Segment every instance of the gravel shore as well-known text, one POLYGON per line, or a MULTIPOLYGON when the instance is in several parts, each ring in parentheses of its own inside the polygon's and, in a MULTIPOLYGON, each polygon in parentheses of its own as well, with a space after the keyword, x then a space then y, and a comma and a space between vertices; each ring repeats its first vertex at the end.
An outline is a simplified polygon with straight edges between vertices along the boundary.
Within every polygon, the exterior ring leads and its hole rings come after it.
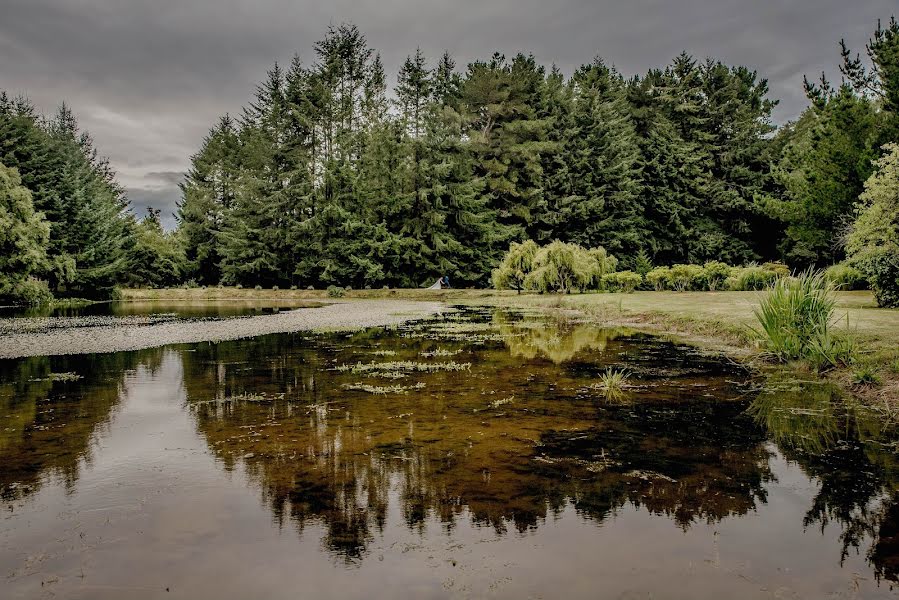
POLYGON ((435 302, 390 300, 360 300, 336 303, 316 308, 303 308, 270 315, 216 319, 154 319, 127 317, 98 317, 30 319, 0 319, 0 358, 115 352, 142 349, 172 344, 227 341, 269 334, 305 331, 340 330, 346 331, 369 327, 395 325, 408 320, 427 317, 443 309, 445 305, 435 302))

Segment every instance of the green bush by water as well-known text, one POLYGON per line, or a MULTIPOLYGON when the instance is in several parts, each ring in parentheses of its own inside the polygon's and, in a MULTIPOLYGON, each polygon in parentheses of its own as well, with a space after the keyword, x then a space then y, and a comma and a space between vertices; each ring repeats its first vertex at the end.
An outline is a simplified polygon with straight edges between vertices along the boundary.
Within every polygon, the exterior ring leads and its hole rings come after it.
POLYGON ((754 312, 759 322, 766 350, 776 359, 784 362, 792 360, 805 360, 818 370, 851 363, 853 351, 853 342, 849 333, 834 330, 834 314, 836 303, 833 284, 829 282, 822 272, 807 271, 793 278, 779 278, 754 312))

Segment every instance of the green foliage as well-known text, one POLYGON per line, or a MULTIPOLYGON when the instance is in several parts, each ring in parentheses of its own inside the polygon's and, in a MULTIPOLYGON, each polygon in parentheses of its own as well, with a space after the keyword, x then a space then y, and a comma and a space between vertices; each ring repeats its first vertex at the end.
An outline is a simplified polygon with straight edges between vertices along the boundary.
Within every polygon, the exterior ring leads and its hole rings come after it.
POLYGON ((874 386, 882 384, 882 378, 875 367, 868 365, 862 365, 852 371, 852 380, 855 385, 874 386))
POLYGON ((600 390, 607 401, 614 402, 624 402, 627 398, 627 394, 626 390, 628 381, 631 376, 625 371, 615 369, 610 367, 600 374, 598 383, 595 387, 600 390))
POLYGON ((805 359, 818 369, 851 363, 853 350, 851 338, 846 334, 834 331, 833 324, 836 301, 833 288, 822 272, 807 271, 794 278, 779 278, 754 312, 760 324, 767 351, 780 361, 805 359))
POLYGON ((636 256, 634 264, 634 270, 642 276, 646 276, 653 268, 652 262, 645 250, 641 248, 636 256))
POLYGON ((587 289, 594 279, 597 268, 597 261, 589 253, 578 245, 555 241, 538 250, 533 260, 533 269, 527 276, 525 280, 525 287, 543 293, 550 292, 567 293, 587 289))
POLYGON ((885 307, 899 307, 899 144, 890 144, 885 147, 886 155, 876 163, 877 171, 865 182, 865 191, 860 198, 858 216, 847 238, 847 248, 850 263, 864 273, 872 288, 879 305, 885 307))
POLYGON ((775 173, 784 190, 782 197, 766 199, 764 205, 770 215, 782 221, 786 227, 779 249, 789 262, 800 267, 827 265, 843 259, 840 241, 847 216, 853 212, 853 207, 872 168, 871 162, 876 156, 875 142, 879 123, 875 107, 864 98, 857 97, 845 86, 814 106, 807 109, 798 122, 784 129, 777 142, 783 145, 782 156, 775 173))
POLYGON ((328 297, 335 298, 339 298, 344 297, 345 293, 345 288, 332 285, 327 287, 327 293, 328 297))
POLYGON ((50 228, 43 214, 35 212, 30 192, 22 186, 18 171, 0 164, 0 301, 9 301, 27 303, 34 303, 31 291, 35 286, 30 276, 45 273, 50 266, 46 255, 46 249, 49 239, 50 228))
POLYGON ((703 267, 703 278, 705 285, 709 290, 714 291, 722 288, 725 282, 731 275, 733 270, 730 266, 718 261, 708 261, 703 267))
POLYGON ((122 280, 127 270, 126 249, 131 240, 131 220, 127 214, 127 201, 108 163, 98 156, 90 136, 79 130, 74 114, 63 104, 53 118, 41 118, 27 101, 10 99, 5 93, 0 93, 0 164, 17 169, 22 183, 31 194, 35 211, 43 213, 50 226, 50 233, 45 250, 51 267, 46 273, 52 290, 59 295, 86 297, 107 297, 116 283, 122 280))
POLYGON ((737 268, 733 269, 732 274, 726 282, 730 291, 755 291, 767 289, 776 283, 782 276, 779 271, 769 269, 764 266, 754 265, 737 268))
POLYGON ((638 273, 631 271, 619 271, 621 272, 611 273, 603 276, 602 281, 603 287, 608 290, 617 292, 632 293, 643 281, 643 277, 638 273))
POLYGON ((497 289, 512 289, 520 291, 525 288, 525 280, 534 268, 534 259, 539 250, 539 246, 530 240, 521 243, 513 242, 497 268, 493 271, 492 278, 493 285, 497 289))
MULTIPOLYGON (((483 285, 490 273, 497 288, 521 289, 526 271, 499 262, 510 243, 530 239, 541 245, 553 239, 587 248, 602 247, 643 276, 652 269, 652 259, 663 262, 719 260, 737 262, 773 257, 767 236, 753 230, 768 223, 755 205, 755 197, 774 189, 768 154, 771 107, 766 84, 748 69, 679 56, 668 67, 628 81, 599 58, 577 69, 570 78, 524 54, 474 61, 460 74, 448 54, 431 64, 419 50, 404 60, 392 95, 380 60, 354 25, 333 26, 315 48, 314 63, 272 67, 238 121, 225 116, 208 134, 188 173, 178 217, 186 256, 186 274, 204 283, 288 285, 418 286, 445 274, 460 285, 483 285)), ((598 266, 589 285, 596 288, 616 266, 598 266)))
POLYGON ((671 285, 674 290, 681 292, 691 290, 700 290, 704 288, 705 284, 705 272, 702 266, 690 264, 678 264, 671 267, 670 274, 671 285))
POLYGON ((30 305, 42 305, 50 303, 53 299, 53 295, 50 290, 46 281, 40 280, 33 277, 28 277, 19 281, 14 284, 8 297, 17 304, 30 305))
POLYGON ((133 286, 164 287, 176 285, 181 281, 185 265, 184 252, 177 234, 163 231, 159 217, 160 211, 149 208, 147 216, 134 226, 134 242, 128 253, 129 270, 126 282, 133 286))
POLYGON ((605 248, 601 247, 597 247, 587 250, 587 254, 593 260, 593 269, 590 286, 595 289, 601 288, 603 279, 606 275, 614 272, 618 265, 618 259, 607 252, 605 248))
POLYGON ((661 291, 671 289, 673 285, 671 270, 671 268, 666 266, 667 267, 657 267, 649 271, 646 275, 646 281, 657 291, 661 291))
POLYGON ((846 263, 841 263, 828 267, 825 271, 825 276, 830 283, 838 290, 861 290, 868 289, 869 285, 865 276, 860 270, 846 263))

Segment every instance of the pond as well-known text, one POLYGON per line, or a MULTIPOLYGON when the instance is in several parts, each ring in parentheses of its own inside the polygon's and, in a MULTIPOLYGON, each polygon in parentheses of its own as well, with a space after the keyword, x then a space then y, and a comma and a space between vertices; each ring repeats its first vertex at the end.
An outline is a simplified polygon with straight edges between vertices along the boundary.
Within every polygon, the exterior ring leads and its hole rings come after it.
POLYGON ((0 574, 4 598, 401 598, 723 598, 891 598, 899 575, 899 494, 893 426, 886 417, 845 404, 826 387, 786 382, 760 394, 742 366, 696 349, 639 333, 527 313, 468 308, 422 322, 349 334, 280 334, 227 343, 175 346, 136 352, 0 361, 0 574), (629 372, 624 398, 608 401, 596 383, 608 367, 629 372))

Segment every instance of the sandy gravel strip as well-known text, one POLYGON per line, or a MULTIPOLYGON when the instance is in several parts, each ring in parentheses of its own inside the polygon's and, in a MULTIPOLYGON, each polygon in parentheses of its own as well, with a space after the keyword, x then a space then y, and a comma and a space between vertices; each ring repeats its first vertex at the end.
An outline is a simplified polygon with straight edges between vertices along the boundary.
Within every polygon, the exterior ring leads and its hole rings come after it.
POLYGON ((303 308, 270 315, 228 318, 221 320, 182 320, 157 323, 141 324, 125 319, 113 325, 57 327, 37 332, 13 332, 7 322, 0 339, 0 358, 117 352, 143 349, 172 344, 227 341, 277 333, 305 331, 349 331, 367 327, 395 325, 409 320, 427 317, 445 309, 445 305, 438 302, 390 300, 360 300, 336 303, 316 308, 303 308))

